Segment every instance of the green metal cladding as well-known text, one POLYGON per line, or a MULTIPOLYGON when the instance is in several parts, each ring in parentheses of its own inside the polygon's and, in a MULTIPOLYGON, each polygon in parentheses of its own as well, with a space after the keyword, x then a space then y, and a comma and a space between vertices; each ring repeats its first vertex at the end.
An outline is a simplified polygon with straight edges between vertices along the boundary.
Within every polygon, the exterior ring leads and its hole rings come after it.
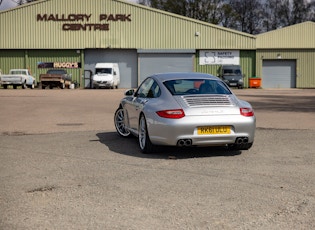
POLYGON ((277 49, 275 50, 257 50, 256 55, 257 76, 262 77, 262 66, 263 60, 273 60, 278 59, 278 55, 281 56, 281 60, 296 60, 296 88, 315 88, 315 74, 314 76, 315 67, 314 63, 315 57, 315 49, 294 49, 296 50, 288 49, 277 49))
POLYGON ((315 22, 305 22, 280 29, 261 34, 257 36, 256 64, 257 68, 256 72, 257 76, 262 76, 262 66, 263 60, 279 60, 279 56, 283 60, 292 60, 296 61, 296 88, 315 88, 315 67, 314 63, 315 57, 315 22))
POLYGON ((207 49, 211 48, 222 49, 255 49, 255 37, 251 35, 222 27, 143 6, 139 4, 134 4, 120 0, 92 0, 88 1, 84 0, 42 0, 6 11, 0 13, 0 31, 6 33, 1 33, 0 49, 74 49, 97 48, 117 48, 121 49, 125 48, 146 49, 207 49))
MULTIPOLYGON (((255 76, 256 68, 255 69, 256 61, 255 63, 256 54, 255 50, 241 50, 240 53, 240 64, 242 68, 243 74, 245 74, 244 83, 244 87, 248 87, 249 85, 249 78, 255 76)), ((197 55, 195 59, 195 68, 197 72, 202 72, 211 74, 216 76, 218 75, 217 71, 219 67, 219 65, 199 65, 199 55, 197 55)))
MULTIPOLYGON (((2 71, 2 73, 9 73, 9 70, 13 68, 20 68, 24 69, 25 68, 29 69, 31 73, 38 81, 39 79, 39 75, 46 72, 49 69, 45 68, 38 68, 38 64, 41 62, 55 62, 76 63, 80 63, 82 67, 84 65, 82 56, 82 52, 78 52, 78 50, 18 50, 0 50, 0 68, 2 71)), ((80 76, 82 76, 82 72, 81 68, 67 68, 67 72, 72 75, 72 80, 75 81, 80 82, 80 76)))
MULTIPOLYGON (((196 50, 194 62, 195 71, 209 73, 217 75, 218 65, 199 65, 199 50, 240 50, 240 61, 245 77, 245 87, 248 87, 248 81, 250 77, 255 76, 262 77, 262 66, 263 60, 276 60, 280 55, 283 60, 296 60, 296 82, 297 88, 315 88, 315 67, 314 63, 315 57, 315 22, 306 22, 272 31, 255 36, 237 31, 148 7, 120 0, 41 0, 0 12, 0 29, 1 33, 0 46, 0 69, 7 74, 10 68, 29 68, 38 80, 39 75, 47 70, 36 67, 39 62, 77 62, 84 66, 84 49, 109 49, 158 50, 196 50)), ((74 80, 80 80, 84 71, 82 67, 77 69, 68 69, 74 80)))

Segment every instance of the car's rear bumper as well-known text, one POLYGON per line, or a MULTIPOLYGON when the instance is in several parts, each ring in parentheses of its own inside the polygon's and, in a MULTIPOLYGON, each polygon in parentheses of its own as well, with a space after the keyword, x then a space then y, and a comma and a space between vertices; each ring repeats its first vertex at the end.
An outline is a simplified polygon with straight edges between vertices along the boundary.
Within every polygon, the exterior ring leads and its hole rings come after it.
POLYGON ((177 146, 179 141, 189 139, 192 146, 222 146, 235 143, 236 139, 240 137, 247 138, 248 143, 253 143, 255 134, 256 122, 255 117, 246 117, 239 115, 232 115, 230 116, 213 116, 201 118, 199 117, 186 117, 183 119, 171 120, 173 119, 160 119, 165 121, 163 122, 148 122, 148 130, 151 142, 157 145, 164 145, 177 146), (197 129, 201 126, 231 126, 231 134, 208 134, 202 135, 198 134, 197 129), (229 122, 232 118, 236 121, 229 122))

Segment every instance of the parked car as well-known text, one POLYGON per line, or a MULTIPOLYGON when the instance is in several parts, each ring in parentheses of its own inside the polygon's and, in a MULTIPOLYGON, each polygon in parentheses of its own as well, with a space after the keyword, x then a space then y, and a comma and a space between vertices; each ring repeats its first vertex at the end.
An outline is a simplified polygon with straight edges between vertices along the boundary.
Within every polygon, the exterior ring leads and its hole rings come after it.
POLYGON ((118 134, 123 137, 128 137, 131 135, 137 136, 140 149, 143 153, 149 153, 153 151, 156 145, 175 146, 225 146, 229 149, 234 150, 247 150, 251 148, 254 142, 254 138, 256 125, 256 120, 252 106, 248 102, 238 99, 224 82, 220 79, 212 75, 200 73, 164 73, 153 75, 145 79, 136 90, 132 89, 126 91, 125 96, 120 102, 114 116, 114 123, 118 134))
POLYGON ((236 87, 240 89, 243 89, 244 85, 244 80, 243 82, 244 76, 240 65, 223 65, 219 67, 218 72, 218 77, 222 79, 229 87, 236 87))
POLYGON ((48 86, 51 90, 54 87, 58 87, 62 89, 66 88, 70 88, 70 86, 72 83, 71 75, 68 74, 66 70, 62 69, 50 69, 45 73, 47 74, 40 74, 39 78, 40 84, 39 82, 39 87, 40 89, 44 89, 48 86))
POLYGON ((18 86, 20 86, 24 89, 26 89, 28 87, 32 89, 34 89, 36 85, 36 80, 30 73, 28 69, 11 69, 9 73, 10 74, 2 75, 0 77, 0 85, 2 85, 4 89, 7 89, 8 86, 12 85, 15 90, 18 86))

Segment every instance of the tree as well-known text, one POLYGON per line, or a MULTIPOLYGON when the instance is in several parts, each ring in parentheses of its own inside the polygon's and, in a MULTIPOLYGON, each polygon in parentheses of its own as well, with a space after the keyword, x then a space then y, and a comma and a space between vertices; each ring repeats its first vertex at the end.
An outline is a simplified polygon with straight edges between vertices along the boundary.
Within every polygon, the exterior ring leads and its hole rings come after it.
POLYGON ((292 7, 292 17, 290 23, 291 25, 303 22, 309 20, 310 16, 310 9, 311 7, 309 3, 304 0, 293 0, 292 7))
POLYGON ((264 5, 264 10, 263 29, 264 31, 268 31, 277 29, 281 27, 282 27, 279 15, 280 15, 281 3, 279 0, 266 0, 265 4, 264 5))
POLYGON ((263 10, 262 5, 260 0, 230 0, 228 4, 231 6, 232 10, 233 16, 236 20, 234 25, 233 29, 241 30, 240 31, 252 34, 256 34, 261 32, 261 26, 263 22, 263 10))
POLYGON ((215 24, 219 24, 221 20, 221 15, 222 17, 221 11, 222 1, 220 0, 189 0, 188 2, 188 6, 187 13, 185 16, 189 17, 203 21, 215 24))
POLYGON ((221 16, 220 9, 221 3, 224 0, 176 0, 178 1, 170 0, 139 0, 138 3, 158 9, 173 13, 192 18, 212 23, 217 24, 221 21, 220 16, 221 16))
POLYGON ((230 4, 226 3, 224 3, 221 7, 221 12, 220 10, 221 16, 220 15, 221 21, 222 22, 218 23, 225 27, 229 28, 233 28, 235 26, 235 22, 238 20, 238 16, 236 12, 233 9, 230 4))
POLYGON ((267 0, 265 10, 266 16, 265 14, 264 25, 266 31, 272 30, 287 26, 292 25, 306 21, 311 20, 313 16, 312 11, 312 4, 311 4, 304 0, 267 0))
POLYGON ((176 0, 139 0, 139 3, 148 6, 188 17, 234 29, 251 34, 256 34, 303 22, 306 21, 311 20, 315 21, 315 1, 311 2, 306 0, 176 0))

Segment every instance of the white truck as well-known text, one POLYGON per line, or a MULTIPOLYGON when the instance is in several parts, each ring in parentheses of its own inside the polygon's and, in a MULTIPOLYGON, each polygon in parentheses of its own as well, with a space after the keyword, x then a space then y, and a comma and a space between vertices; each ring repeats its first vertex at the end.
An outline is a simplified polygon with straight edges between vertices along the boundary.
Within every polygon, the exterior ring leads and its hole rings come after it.
POLYGON ((93 76, 92 77, 92 86, 94 89, 97 88, 115 88, 117 89, 120 82, 120 73, 119 68, 117 63, 97 63, 95 66, 95 72, 93 76))
POLYGON ((5 75, 0 75, 0 85, 2 85, 4 89, 8 89, 6 88, 10 85, 12 85, 15 90, 18 87, 16 86, 20 86, 24 89, 26 89, 28 87, 32 89, 34 89, 36 85, 36 80, 30 73, 28 69, 11 69, 9 74, 5 75))

